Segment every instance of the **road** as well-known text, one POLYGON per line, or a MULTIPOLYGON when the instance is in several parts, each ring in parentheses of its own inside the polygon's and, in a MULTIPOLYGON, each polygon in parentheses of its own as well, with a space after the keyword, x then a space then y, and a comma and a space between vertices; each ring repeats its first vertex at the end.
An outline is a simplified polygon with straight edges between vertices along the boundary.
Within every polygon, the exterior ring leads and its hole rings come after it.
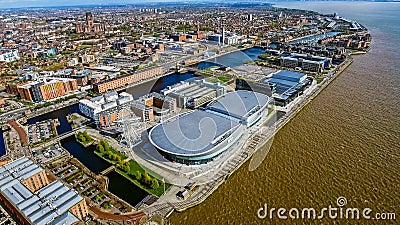
POLYGON ((140 219, 141 219, 147 215, 143 212, 137 212, 133 213, 116 215, 116 214, 105 212, 101 210, 96 206, 92 206, 88 208, 97 215, 97 219, 104 220, 124 221, 129 221, 134 224, 139 224, 140 219))
POLYGON ((8 125, 9 123, 12 127, 18 134, 21 141, 21 142, 25 144, 25 146, 28 146, 29 143, 27 138, 27 134, 25 130, 22 125, 15 120, 14 121, 13 119, 8 121, 8 125))

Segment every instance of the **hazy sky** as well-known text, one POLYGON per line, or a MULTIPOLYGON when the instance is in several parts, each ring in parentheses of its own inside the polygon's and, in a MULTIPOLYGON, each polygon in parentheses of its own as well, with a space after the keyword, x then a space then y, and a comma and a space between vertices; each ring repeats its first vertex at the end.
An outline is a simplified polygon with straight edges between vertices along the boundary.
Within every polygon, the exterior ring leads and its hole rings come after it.
MULTIPOLYGON (((0 0, 0 8, 15 8, 26 7, 49 6, 60 6, 79 5, 102 4, 112 4, 110 3, 117 4, 133 3, 156 2, 163 2, 178 1, 176 0, 0 0)), ((191 1, 193 0, 188 0, 191 1)))

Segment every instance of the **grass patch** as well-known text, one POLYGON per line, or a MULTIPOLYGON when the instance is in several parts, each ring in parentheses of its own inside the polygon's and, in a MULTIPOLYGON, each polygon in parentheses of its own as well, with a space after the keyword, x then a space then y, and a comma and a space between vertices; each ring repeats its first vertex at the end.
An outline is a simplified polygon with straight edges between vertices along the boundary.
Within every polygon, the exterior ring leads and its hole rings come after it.
POLYGON ((267 25, 270 26, 274 26, 274 27, 279 25, 279 23, 274 21, 270 21, 272 22, 268 22, 267 25))
POLYGON ((81 179, 83 176, 84 175, 82 171, 80 171, 76 173, 66 179, 68 183, 72 183, 75 179, 81 179))
POLYGON ((270 59, 268 58, 271 57, 267 54, 262 54, 258 55, 258 58, 264 60, 270 59))
POLYGON ((137 171, 139 171, 143 173, 146 171, 136 162, 137 161, 131 160, 129 161, 130 165, 130 169, 129 173, 133 174, 137 171))
POLYGON ((108 53, 111 54, 116 54, 120 52, 116 50, 115 50, 109 50, 108 53))
POLYGON ((68 50, 70 51, 60 51, 59 53, 63 55, 68 55, 74 53, 74 51, 72 50, 68 50))
POLYGON ((207 73, 203 72, 199 72, 200 75, 206 77, 210 77, 214 75, 207 73))
POLYGON ((224 83, 230 80, 231 78, 230 77, 220 76, 216 78, 218 79, 218 80, 224 83))
POLYGON ((33 148, 36 147, 37 147, 44 144, 45 143, 49 142, 52 138, 45 138, 47 139, 43 139, 39 141, 34 143, 30 143, 29 146, 33 148))
POLYGON ((212 78, 208 80, 207 81, 211 83, 216 83, 220 81, 216 78, 212 78))
POLYGON ((103 203, 102 202, 101 207, 104 209, 108 209, 110 207, 110 203, 107 201, 103 203))
POLYGON ((44 71, 57 71, 62 69, 65 68, 65 64, 66 66, 65 62, 61 62, 59 63, 55 63, 49 66, 43 68, 44 71))
POLYGON ((20 101, 19 102, 21 103, 25 106, 33 106, 34 104, 32 102, 20 101))
POLYGON ((318 84, 322 82, 323 80, 323 78, 321 77, 316 77, 315 80, 316 80, 318 84))
POLYGON ((82 45, 78 47, 81 49, 85 49, 90 48, 93 46, 89 45, 82 45))

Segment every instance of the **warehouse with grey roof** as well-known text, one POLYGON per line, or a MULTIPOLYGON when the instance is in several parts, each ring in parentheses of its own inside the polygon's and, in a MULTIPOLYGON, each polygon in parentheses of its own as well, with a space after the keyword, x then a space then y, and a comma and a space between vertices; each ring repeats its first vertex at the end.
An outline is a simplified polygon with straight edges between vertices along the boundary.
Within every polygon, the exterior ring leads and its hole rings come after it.
POLYGON ((53 225, 60 224, 76 224, 86 217, 88 213, 88 209, 85 200, 74 191, 70 189, 61 182, 57 180, 33 192, 29 189, 25 180, 31 181, 32 176, 44 172, 44 170, 32 162, 29 158, 24 157, 0 167, 0 201, 9 211, 13 212, 14 216, 21 224, 28 224, 43 225, 48 224, 53 225))

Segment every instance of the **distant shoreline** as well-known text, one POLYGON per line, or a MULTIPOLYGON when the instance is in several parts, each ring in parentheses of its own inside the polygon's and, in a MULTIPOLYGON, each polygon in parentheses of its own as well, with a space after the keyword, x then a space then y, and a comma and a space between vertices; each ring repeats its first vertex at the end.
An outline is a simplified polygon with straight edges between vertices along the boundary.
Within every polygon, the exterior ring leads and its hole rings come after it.
MULTIPOLYGON (((243 4, 247 6, 252 5, 258 5, 267 6, 269 5, 275 7, 277 3, 286 3, 297 2, 295 3, 303 2, 327 2, 329 1, 302 1, 298 0, 280 1, 278 0, 270 2, 263 2, 261 1, 257 2, 253 2, 246 0, 239 2, 235 2, 213 1, 209 0, 199 1, 193 1, 192 3, 188 3, 188 1, 180 0, 173 1, 169 2, 162 2, 157 0, 155 1, 144 2, 128 3, 130 4, 122 3, 115 3, 93 4, 86 4, 78 5, 74 4, 70 5, 42 5, 26 7, 27 6, 18 6, 0 7, 0 11, 28 10, 43 9, 55 9, 86 8, 96 8, 129 7, 133 6, 136 7, 143 7, 174 6, 188 6, 189 4, 203 6, 202 4, 206 3, 210 5, 226 5, 243 4)), ((360 2, 383 3, 400 3, 400 0, 387 0, 389 1, 381 0, 376 0, 378 1, 370 0, 357 0, 353 1, 343 0, 330 0, 329 2, 360 2)), ((286 8, 284 7, 277 7, 278 8, 286 8)), ((18 4, 24 4, 23 2, 18 4)))

